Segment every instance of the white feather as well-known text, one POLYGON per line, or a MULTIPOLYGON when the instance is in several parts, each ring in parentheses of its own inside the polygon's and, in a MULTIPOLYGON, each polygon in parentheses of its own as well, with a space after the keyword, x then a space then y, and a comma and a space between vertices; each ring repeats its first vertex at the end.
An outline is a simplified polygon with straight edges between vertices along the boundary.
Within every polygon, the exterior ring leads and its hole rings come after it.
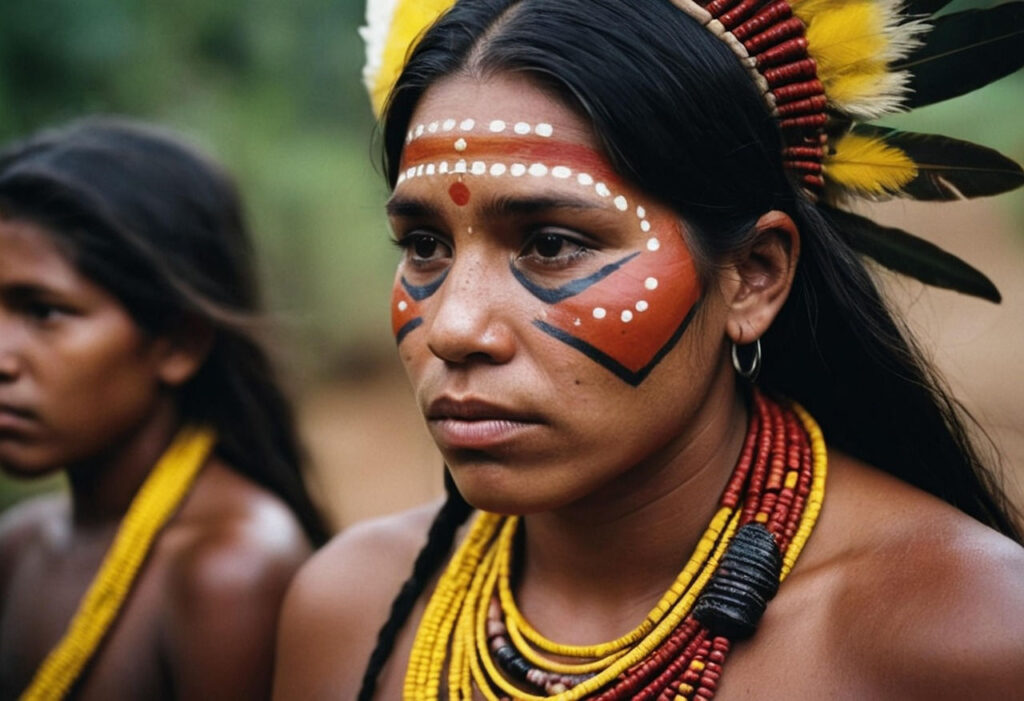
POLYGON ((360 27, 358 31, 366 46, 366 61, 362 74, 364 83, 368 89, 372 91, 381 68, 384 54, 387 44, 395 10, 399 0, 367 0, 366 15, 366 26, 360 27))

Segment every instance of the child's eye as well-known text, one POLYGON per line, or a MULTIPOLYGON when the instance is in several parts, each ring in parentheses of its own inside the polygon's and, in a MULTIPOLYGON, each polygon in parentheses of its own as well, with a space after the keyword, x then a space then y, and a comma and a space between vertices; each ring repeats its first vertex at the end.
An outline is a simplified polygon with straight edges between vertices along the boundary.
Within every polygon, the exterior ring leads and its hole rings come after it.
POLYGON ((26 315, 37 321, 50 321, 64 313, 65 310, 57 306, 43 302, 27 302, 23 308, 26 315))

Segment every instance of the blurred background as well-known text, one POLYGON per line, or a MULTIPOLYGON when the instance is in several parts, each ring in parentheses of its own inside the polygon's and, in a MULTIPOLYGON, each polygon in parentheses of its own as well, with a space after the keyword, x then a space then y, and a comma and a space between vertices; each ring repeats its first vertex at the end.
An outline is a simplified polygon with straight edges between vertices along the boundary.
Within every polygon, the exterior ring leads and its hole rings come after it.
MULTIPOLYGON (((278 327, 278 354, 299 407, 310 456, 309 481, 336 528, 368 516, 401 509, 441 493, 441 460, 426 433, 397 360, 388 317, 388 299, 397 253, 389 242, 382 206, 386 194, 372 145, 374 124, 360 79, 364 50, 356 32, 364 14, 361 0, 38 0, 1 0, 0 5, 0 141, 89 113, 124 114, 162 123, 180 131, 226 164, 237 176, 260 252, 268 303, 278 327)), ((912 328, 966 405, 974 412, 1002 454, 1009 491, 1024 503, 1024 412, 1021 352, 1024 347, 1024 194, 1019 192, 987 200, 931 206, 896 201, 875 207, 874 215, 889 224, 905 227, 964 257, 991 277, 1005 297, 998 306, 882 274, 912 328)), ((1024 162, 1024 71, 968 96, 881 122, 887 125, 971 139, 1024 162)), ((26 495, 60 486, 59 478, 29 484, 0 477, 0 510, 26 495)), ((947 12, 993 4, 961 1, 949 5, 947 12)))

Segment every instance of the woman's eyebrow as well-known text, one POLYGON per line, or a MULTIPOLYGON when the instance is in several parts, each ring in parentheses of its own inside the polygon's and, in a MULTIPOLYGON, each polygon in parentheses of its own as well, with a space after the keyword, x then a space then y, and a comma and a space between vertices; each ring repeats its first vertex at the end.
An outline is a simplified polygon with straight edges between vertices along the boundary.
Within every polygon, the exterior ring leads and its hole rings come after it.
POLYGON ((592 210, 604 208, 602 203, 596 200, 566 195, 550 196, 546 195, 530 196, 515 196, 507 195, 496 197, 482 207, 482 211, 485 216, 503 216, 526 215, 547 211, 561 209, 592 210))
POLYGON ((394 195, 388 201, 385 206, 387 215, 391 217, 430 218, 435 218, 440 216, 440 210, 432 204, 419 199, 413 198, 406 196, 394 195))

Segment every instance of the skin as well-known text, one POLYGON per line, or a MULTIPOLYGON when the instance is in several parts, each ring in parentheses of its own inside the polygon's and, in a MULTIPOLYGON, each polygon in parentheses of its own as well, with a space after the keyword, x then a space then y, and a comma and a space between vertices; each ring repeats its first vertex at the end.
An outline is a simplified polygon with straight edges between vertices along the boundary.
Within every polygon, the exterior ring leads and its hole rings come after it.
MULTIPOLYGON (((26 221, 0 219, 0 464, 8 473, 28 477, 64 470, 69 478, 70 493, 24 502, 2 514, 0 524, 0 698, 16 698, 63 633, 100 564, 135 493, 176 432, 181 421, 174 391, 200 368, 208 343, 196 338, 149 337, 141 332, 122 305, 108 292, 77 272, 46 230, 26 221)), ((186 499, 157 539, 116 622, 76 688, 76 698, 261 698, 269 693, 276 618, 288 581, 310 551, 299 525, 283 503, 215 457, 204 467, 186 499)))
MULTIPOLYGON (((518 267, 547 289, 577 278, 644 246, 644 237, 617 209, 555 208, 532 218, 502 214, 493 202, 559 194, 546 179, 462 178, 470 197, 460 204, 449 192, 458 174, 442 176, 405 177, 389 205, 395 237, 426 236, 407 248, 399 267, 393 311, 402 300, 422 321, 400 339, 399 351, 431 430, 468 502, 491 511, 524 514, 524 554, 516 596, 518 607, 541 632, 562 643, 590 644, 615 638, 632 629, 661 597, 706 525, 738 456, 746 425, 746 412, 728 356, 729 342, 750 343, 768 328, 788 294, 799 253, 799 235, 788 216, 768 211, 757 223, 753 242, 703 287, 695 320, 641 382, 632 385, 573 346, 546 333, 534 322, 553 317, 557 306, 541 302, 509 271, 518 267), (537 232, 553 224, 574 241, 584 236, 592 252, 555 271, 541 265, 537 232), (427 286, 445 278, 412 309, 402 279, 427 286), (467 400, 476 399, 513 410, 496 421, 467 400)), ((719 688, 717 699, 768 698, 1008 698, 1024 684, 1024 630, 1006 622, 1024 620, 1024 550, 936 499, 839 453, 831 452, 828 492, 818 528, 750 641, 734 646, 719 688)), ((392 599, 409 573, 435 505, 353 527, 330 543, 299 573, 287 597, 282 620, 275 698, 352 698, 392 599)), ((597 140, 579 116, 522 77, 453 77, 427 90, 412 120, 413 125, 470 118, 476 123, 531 121, 553 125, 553 139, 597 153, 597 140)), ((434 582, 429 584, 403 630, 381 675, 377 699, 398 698, 414 632, 434 582)), ((607 308, 633 300, 624 284, 601 288, 607 308)), ((696 281, 680 276, 668 279, 682 293, 696 281)), ((405 157, 415 162, 415 132, 405 157)), ((658 202, 642 203, 657 214, 658 202)))

